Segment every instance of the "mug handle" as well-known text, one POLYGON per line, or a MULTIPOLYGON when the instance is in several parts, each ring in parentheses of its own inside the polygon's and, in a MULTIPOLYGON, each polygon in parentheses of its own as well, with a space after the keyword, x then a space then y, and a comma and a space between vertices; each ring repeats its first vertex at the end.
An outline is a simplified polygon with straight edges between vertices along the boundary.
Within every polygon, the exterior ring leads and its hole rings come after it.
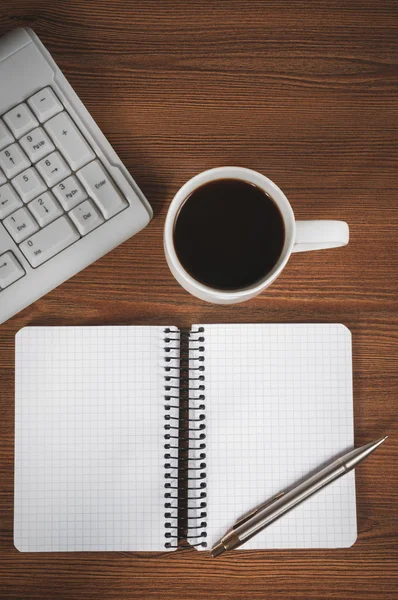
POLYGON ((299 252, 331 248, 345 246, 349 240, 349 228, 347 223, 343 221, 323 220, 310 220, 306 221, 296 221, 296 236, 292 252, 299 252))

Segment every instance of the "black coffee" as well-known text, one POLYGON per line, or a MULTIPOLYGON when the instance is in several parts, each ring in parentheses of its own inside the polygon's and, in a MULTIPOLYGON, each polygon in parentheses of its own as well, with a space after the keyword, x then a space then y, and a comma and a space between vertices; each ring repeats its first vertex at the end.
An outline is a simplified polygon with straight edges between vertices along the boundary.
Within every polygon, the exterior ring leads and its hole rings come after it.
POLYGON ((207 183, 194 191, 185 201, 177 215, 174 230, 174 243, 178 258, 186 271, 196 280, 208 286, 221 290, 238 290, 252 285, 264 278, 275 266, 282 252, 285 239, 285 230, 282 215, 272 198, 253 184, 237 179, 222 179, 207 183))

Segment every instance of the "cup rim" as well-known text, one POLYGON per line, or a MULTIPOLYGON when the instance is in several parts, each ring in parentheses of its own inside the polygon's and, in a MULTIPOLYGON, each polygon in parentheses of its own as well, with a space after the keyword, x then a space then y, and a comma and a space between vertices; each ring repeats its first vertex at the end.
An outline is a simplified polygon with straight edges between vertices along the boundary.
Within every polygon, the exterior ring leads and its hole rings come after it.
POLYGON ((180 278, 185 279, 191 287, 203 294, 210 295, 227 300, 256 295, 273 282, 279 275, 285 266, 291 254, 294 243, 296 226, 294 212, 286 196, 274 182, 264 175, 254 170, 242 167, 226 166, 209 169, 201 172, 192 177, 178 190, 169 206, 164 227, 164 247, 167 258, 178 273, 180 278), (185 270, 178 257, 174 247, 173 236, 175 219, 181 206, 186 199, 194 190, 208 182, 226 178, 241 180, 252 183, 270 195, 277 204, 281 212, 285 227, 285 243, 280 258, 274 267, 264 278, 250 286, 240 289, 227 291, 205 285, 194 278, 185 270))

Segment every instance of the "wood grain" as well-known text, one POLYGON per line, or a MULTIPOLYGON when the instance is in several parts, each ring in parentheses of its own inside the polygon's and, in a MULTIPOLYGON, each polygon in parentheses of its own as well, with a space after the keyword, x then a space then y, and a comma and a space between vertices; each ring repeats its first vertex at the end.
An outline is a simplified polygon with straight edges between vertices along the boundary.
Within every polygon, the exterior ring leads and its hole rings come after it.
POLYGON ((321 599, 397 599, 397 366, 398 309, 397 296, 397 175, 398 5, 395 0, 244 1, 78 0, 2 0, 0 7, 0 34, 20 25, 34 27, 151 202, 156 216, 148 228, 0 327, 0 598, 9 600, 126 599, 321 599), (173 324, 184 327, 196 322, 301 322, 343 322, 353 331, 353 346, 356 444, 360 444, 389 432, 390 438, 383 448, 357 471, 358 542, 350 549, 322 551, 277 551, 232 553, 215 561, 190 549, 167 554, 105 553, 20 554, 12 544, 13 486, 14 334, 27 324, 173 324), (162 228, 168 205, 180 185, 202 169, 225 164, 236 164, 260 170, 284 189, 298 218, 336 218, 348 221, 352 236, 347 248, 293 256, 281 277, 263 295, 241 306, 227 307, 208 305, 187 295, 171 277, 162 252, 162 228))

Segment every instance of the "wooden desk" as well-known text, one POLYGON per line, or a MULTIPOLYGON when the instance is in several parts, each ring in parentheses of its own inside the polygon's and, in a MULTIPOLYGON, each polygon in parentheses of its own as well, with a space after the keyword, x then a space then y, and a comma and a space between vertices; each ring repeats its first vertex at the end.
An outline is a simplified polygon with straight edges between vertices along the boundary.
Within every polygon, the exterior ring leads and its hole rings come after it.
POLYGON ((394 0, 247 1, 75 0, 2 0, 0 7, 0 34, 17 26, 33 26, 152 203, 155 214, 152 224, 144 231, 0 327, 0 598, 10 600, 160 599, 287 599, 292 598, 391 599, 397 597, 396 481, 397 441, 397 231, 397 114, 398 6, 394 0), (194 322, 302 322, 344 322, 353 333, 356 444, 361 444, 389 432, 389 441, 357 471, 358 542, 350 549, 322 551, 276 551, 230 554, 216 561, 191 549, 168 554, 105 553, 20 554, 12 545, 13 512, 14 335, 24 325, 127 324, 174 324, 185 327, 194 322), (211 166, 236 164, 257 169, 270 177, 285 191, 298 218, 345 219, 351 226, 351 241, 347 248, 292 256, 285 272, 268 291, 249 303, 233 307, 211 306, 191 297, 176 284, 166 265, 162 248, 162 229, 167 208, 176 190, 194 174, 211 166))

